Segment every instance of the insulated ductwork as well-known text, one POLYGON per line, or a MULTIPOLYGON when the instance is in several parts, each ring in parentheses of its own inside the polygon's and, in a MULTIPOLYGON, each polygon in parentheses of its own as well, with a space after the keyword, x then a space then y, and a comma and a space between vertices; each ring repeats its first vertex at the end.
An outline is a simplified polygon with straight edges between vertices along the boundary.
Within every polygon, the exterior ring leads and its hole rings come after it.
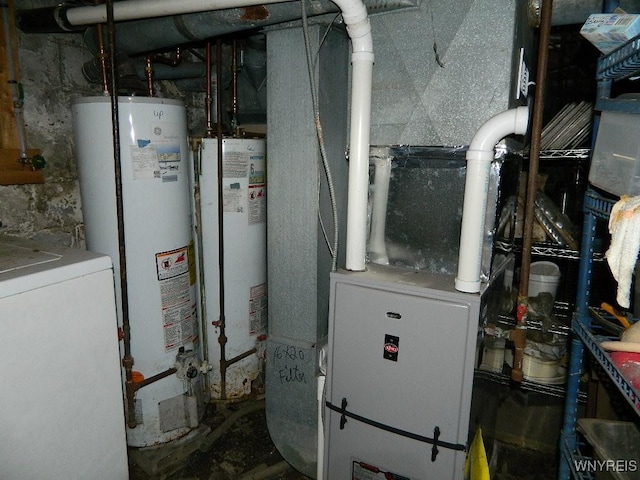
POLYGON ((484 221, 486 210, 488 191, 488 185, 491 163, 494 158, 494 148, 496 143, 505 137, 512 134, 522 135, 526 133, 528 125, 529 113, 528 107, 518 107, 498 114, 482 125, 473 138, 466 155, 467 163, 458 267, 458 272, 455 282, 455 288, 461 292, 476 293, 480 291, 481 280, 480 276, 482 255, 482 246, 485 226, 484 221))

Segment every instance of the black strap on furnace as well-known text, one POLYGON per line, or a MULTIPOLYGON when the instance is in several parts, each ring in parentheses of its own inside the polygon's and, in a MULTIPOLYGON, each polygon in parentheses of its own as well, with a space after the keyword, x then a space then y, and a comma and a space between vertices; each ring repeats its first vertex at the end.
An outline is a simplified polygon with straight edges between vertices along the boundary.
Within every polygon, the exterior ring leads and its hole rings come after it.
POLYGON ((435 461, 438 453, 438 447, 459 451, 466 451, 466 446, 461 444, 457 444, 441 441, 439 438, 441 432, 437 425, 434 429, 433 438, 428 437, 396 428, 356 414, 347 410, 347 400, 343 397, 340 408, 326 400, 326 406, 331 410, 340 414, 340 429, 343 430, 347 422, 347 418, 351 418, 355 420, 385 431, 415 440, 432 445, 431 458, 431 462, 435 461))

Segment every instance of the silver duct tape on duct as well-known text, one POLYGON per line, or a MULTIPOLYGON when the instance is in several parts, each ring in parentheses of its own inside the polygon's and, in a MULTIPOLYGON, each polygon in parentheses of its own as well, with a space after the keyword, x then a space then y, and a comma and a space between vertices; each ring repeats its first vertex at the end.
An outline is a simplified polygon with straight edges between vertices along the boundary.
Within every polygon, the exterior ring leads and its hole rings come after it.
MULTIPOLYGON (((457 269, 466 172, 466 147, 428 146, 389 146, 371 148, 377 155, 383 154, 392 158, 391 176, 389 181, 385 228, 385 241, 388 264, 399 267, 445 274, 455 274, 457 269)), ((502 149, 496 155, 496 160, 492 162, 489 183, 489 192, 483 243, 482 266, 482 277, 486 280, 490 275, 497 225, 497 216, 503 205, 511 197, 516 195, 517 180, 521 167, 518 157, 502 149)), ((377 187, 372 184, 372 205, 377 187)), ((371 160, 371 169, 375 168, 375 159, 371 160)))

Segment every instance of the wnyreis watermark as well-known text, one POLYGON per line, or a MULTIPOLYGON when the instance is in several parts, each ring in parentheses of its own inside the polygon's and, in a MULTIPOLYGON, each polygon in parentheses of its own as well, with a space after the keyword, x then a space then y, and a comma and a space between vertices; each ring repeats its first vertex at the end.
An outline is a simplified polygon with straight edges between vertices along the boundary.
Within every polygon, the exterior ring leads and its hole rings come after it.
POLYGON ((573 460, 575 471, 581 473, 612 472, 622 473, 625 472, 637 472, 639 469, 639 465, 637 460, 608 460, 586 459, 573 460))

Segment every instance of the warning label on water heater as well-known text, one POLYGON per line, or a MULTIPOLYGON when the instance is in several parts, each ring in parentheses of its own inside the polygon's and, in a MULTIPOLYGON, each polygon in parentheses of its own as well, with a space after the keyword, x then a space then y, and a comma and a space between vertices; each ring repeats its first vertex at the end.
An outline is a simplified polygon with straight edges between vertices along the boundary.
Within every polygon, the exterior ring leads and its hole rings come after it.
POLYGON ((248 223, 249 225, 262 223, 266 223, 266 186, 263 184, 249 185, 249 198, 248 223))
POLYGON ((250 335, 258 335, 266 332, 267 326, 267 291, 266 284, 264 283, 250 287, 249 309, 250 335))
POLYGON ((191 297, 191 284, 189 272, 189 257, 188 246, 178 249, 156 254, 156 262, 157 276, 160 287, 165 349, 167 351, 175 349, 187 343, 193 342, 197 336, 196 321, 196 306, 191 297))

